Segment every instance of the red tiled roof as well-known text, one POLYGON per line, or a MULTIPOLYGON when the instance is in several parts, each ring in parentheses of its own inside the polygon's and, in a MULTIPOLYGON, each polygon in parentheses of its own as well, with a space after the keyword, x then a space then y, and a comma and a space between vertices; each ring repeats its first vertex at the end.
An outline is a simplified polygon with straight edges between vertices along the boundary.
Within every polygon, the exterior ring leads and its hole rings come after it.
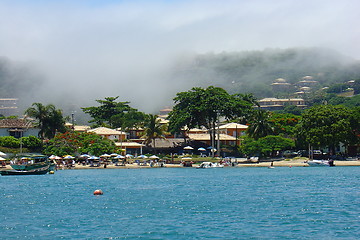
POLYGON ((0 128, 25 128, 34 127, 34 125, 30 121, 23 119, 1 119, 0 122, 0 128))

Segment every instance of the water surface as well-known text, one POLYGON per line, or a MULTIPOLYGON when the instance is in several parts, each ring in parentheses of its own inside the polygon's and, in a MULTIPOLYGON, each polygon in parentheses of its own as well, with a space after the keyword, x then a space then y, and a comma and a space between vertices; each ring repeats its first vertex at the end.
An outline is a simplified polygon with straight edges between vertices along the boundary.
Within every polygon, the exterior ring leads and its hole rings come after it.
POLYGON ((58 171, 53 175, 33 176, 0 176, 0 239, 164 239, 323 239, 357 239, 360 233, 360 196, 359 192, 360 168, 356 167, 314 168, 305 167, 293 168, 279 167, 274 169, 254 168, 195 169, 191 168, 121 169, 68 170, 58 171), (95 197, 92 192, 97 189, 103 189, 104 195, 95 197))

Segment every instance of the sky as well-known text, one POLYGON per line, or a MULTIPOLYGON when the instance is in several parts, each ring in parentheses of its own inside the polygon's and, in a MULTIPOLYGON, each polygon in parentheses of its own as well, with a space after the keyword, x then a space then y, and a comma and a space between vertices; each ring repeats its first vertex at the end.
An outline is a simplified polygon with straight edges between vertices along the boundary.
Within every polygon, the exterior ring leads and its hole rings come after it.
POLYGON ((193 86, 186 86, 182 89, 166 77, 169 70, 179 57, 189 54, 260 50, 269 48, 318 47, 331 48, 355 59, 360 59, 360 29, 356 26, 360 21, 360 1, 356 0, 245 0, 226 0, 222 1, 204 0, 150 0, 144 1, 89 0, 65 1, 37 0, 0 0, 0 55, 16 62, 28 63, 39 71, 45 80, 39 87, 39 91, 49 93, 42 95, 42 101, 51 103, 60 99, 64 102, 95 105, 95 99, 102 99, 109 96, 119 96, 120 101, 130 101, 132 106, 149 113, 156 111, 169 104, 177 92, 193 86))

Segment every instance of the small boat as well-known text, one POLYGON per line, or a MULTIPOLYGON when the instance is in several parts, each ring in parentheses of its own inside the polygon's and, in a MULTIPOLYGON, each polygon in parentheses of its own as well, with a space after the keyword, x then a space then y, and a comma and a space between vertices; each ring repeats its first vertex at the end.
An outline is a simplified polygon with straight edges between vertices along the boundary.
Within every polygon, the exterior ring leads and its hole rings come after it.
POLYGON ((316 167, 331 166, 335 166, 333 160, 311 160, 307 161, 308 165, 312 167, 316 167))
POLYGON ((22 170, 8 170, 0 171, 0 174, 4 176, 9 175, 43 175, 49 172, 50 170, 50 166, 44 166, 46 167, 34 169, 26 171, 22 170))
POLYGON ((49 159, 46 155, 36 154, 25 154, 27 155, 22 155, 18 156, 14 159, 13 164, 9 165, 15 170, 20 171, 30 171, 38 169, 41 169, 45 167, 49 167, 51 171, 52 170, 55 170, 56 165, 55 165, 53 161, 49 159))
POLYGON ((224 165, 217 163, 208 162, 204 162, 200 164, 197 168, 199 169, 204 168, 204 169, 207 168, 223 168, 224 166, 224 165))
POLYGON ((28 155, 24 155, 16 156, 15 158, 10 166, 14 169, 1 171, 0 172, 1 175, 43 175, 51 171, 54 171, 56 166, 53 161, 50 161, 48 157, 46 155, 34 154, 26 154, 28 155))

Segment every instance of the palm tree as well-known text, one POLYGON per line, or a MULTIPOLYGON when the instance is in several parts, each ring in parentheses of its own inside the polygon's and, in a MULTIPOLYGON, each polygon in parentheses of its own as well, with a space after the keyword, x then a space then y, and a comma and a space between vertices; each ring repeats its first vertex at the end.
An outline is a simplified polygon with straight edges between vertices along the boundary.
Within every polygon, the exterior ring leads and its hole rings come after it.
POLYGON ((166 133, 167 125, 162 124, 160 123, 160 119, 158 119, 158 115, 148 114, 146 117, 144 124, 144 130, 143 135, 145 138, 144 142, 146 146, 150 146, 151 143, 153 143, 153 148, 155 148, 155 139, 158 138, 165 138, 164 136, 166 133))
POLYGON ((37 125, 40 129, 39 133, 39 137, 42 139, 46 138, 53 138, 57 131, 62 132, 66 131, 65 130, 65 121, 62 114, 61 110, 56 109, 54 105, 50 104, 46 106, 40 103, 33 103, 31 107, 26 110, 25 113, 27 116, 32 117, 38 120, 38 125, 37 125))
POLYGON ((255 111, 254 112, 251 119, 249 128, 247 129, 248 135, 256 140, 265 136, 273 134, 273 129, 270 121, 269 120, 269 112, 260 109, 255 111))

